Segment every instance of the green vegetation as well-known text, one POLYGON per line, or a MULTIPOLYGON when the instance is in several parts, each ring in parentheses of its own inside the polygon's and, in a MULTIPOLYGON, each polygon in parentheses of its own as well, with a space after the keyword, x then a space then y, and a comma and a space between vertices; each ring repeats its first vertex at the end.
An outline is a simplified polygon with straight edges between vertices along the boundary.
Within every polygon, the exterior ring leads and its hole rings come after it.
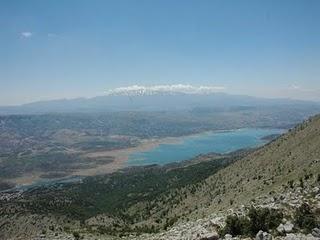
POLYGON ((309 232, 314 228, 318 226, 318 224, 319 224, 315 213, 313 212, 312 211, 311 207, 306 203, 304 203, 297 209, 294 216, 295 222, 295 223, 299 228, 305 230, 303 231, 309 232))
POLYGON ((251 222, 247 217, 240 217, 233 215, 228 215, 226 221, 226 226, 220 231, 220 235, 223 236, 226 234, 230 234, 233 236, 244 235, 248 235, 250 231, 249 230, 251 222))
POLYGON ((77 232, 73 232, 73 235, 75 240, 79 240, 80 238, 80 234, 77 232))
POLYGON ((5 158, 0 163, 1 172, 0 170, 0 179, 2 178, 6 179, 7 178, 18 177, 24 172, 44 172, 48 173, 47 176, 54 175, 60 175, 65 176, 74 169, 87 168, 98 166, 102 161, 103 163, 112 162, 113 159, 105 157, 106 158, 100 158, 90 159, 87 157, 82 156, 78 154, 72 154, 64 152, 60 152, 56 152, 40 153, 39 154, 22 156, 19 157, 13 156, 5 158))
POLYGON ((277 228, 281 222, 283 215, 281 211, 275 209, 263 208, 257 208, 251 207, 247 215, 248 216, 240 216, 231 215, 227 217, 226 222, 226 226, 219 232, 223 235, 227 234, 231 234, 233 236, 241 235, 248 236, 255 236, 260 230, 264 231, 268 231, 273 230, 277 228))
MULTIPOLYGON (((243 235, 244 236, 254 236, 261 230, 267 232, 274 231, 279 225, 284 217, 282 212, 278 209, 262 208, 257 208, 251 207, 248 212, 247 215, 243 216, 229 215, 226 219, 226 224, 224 228, 220 230, 220 235, 230 234, 233 236, 243 235)), ((299 208, 297 208, 293 217, 294 223, 296 227, 302 230, 307 233, 310 233, 312 229, 318 226, 319 222, 318 222, 316 213, 313 212, 311 208, 307 203, 303 203, 299 208)))
MULTIPOLYGON (((194 164, 190 162, 169 165, 164 167, 156 166, 138 167, 104 176, 89 177, 83 180, 82 184, 68 184, 62 187, 58 184, 49 188, 37 188, 32 190, 32 193, 26 195, 21 203, 28 212, 45 214, 65 215, 72 219, 79 220, 83 223, 90 218, 102 214, 108 215, 112 222, 109 226, 100 226, 98 231, 102 232, 114 233, 126 231, 143 232, 154 232, 160 229, 165 229, 172 225, 178 220, 180 216, 171 214, 172 207, 180 203, 186 196, 195 192, 201 182, 211 175, 238 159, 241 154, 237 153, 238 157, 231 155, 220 156, 214 155, 213 159, 194 164), (153 224, 132 226, 136 223, 146 221, 151 218, 153 219, 153 224), (129 225, 134 227, 129 228, 129 225)), ((195 158, 195 162, 200 161, 195 158)))

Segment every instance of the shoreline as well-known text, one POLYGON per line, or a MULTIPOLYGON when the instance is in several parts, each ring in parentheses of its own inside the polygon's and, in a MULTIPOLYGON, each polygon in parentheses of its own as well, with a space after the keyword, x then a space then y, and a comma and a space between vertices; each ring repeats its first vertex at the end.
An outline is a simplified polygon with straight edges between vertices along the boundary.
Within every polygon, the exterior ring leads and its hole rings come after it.
POLYGON ((19 177, 13 178, 5 181, 15 185, 15 187, 22 187, 44 182, 48 181, 58 181, 65 178, 80 177, 85 177, 106 174, 112 173, 124 168, 127 167, 126 163, 129 157, 132 153, 143 151, 147 151, 157 147, 162 144, 177 144, 183 141, 182 137, 187 137, 186 135, 181 137, 170 137, 155 139, 143 139, 138 146, 122 149, 110 150, 106 151, 88 152, 82 154, 82 155, 93 159, 97 157, 112 157, 115 159, 111 162, 106 164, 102 164, 92 168, 84 169, 76 169, 72 172, 66 176, 61 178, 43 178, 40 176, 47 172, 34 172, 28 173, 19 177))
POLYGON ((120 149, 108 151, 103 151, 88 153, 84 155, 89 158, 102 157, 113 157, 114 161, 110 163, 97 166, 98 167, 87 169, 82 169, 73 173, 73 174, 78 175, 82 175, 89 176, 103 174, 111 173, 129 166, 125 163, 127 163, 131 154, 138 152, 142 152, 151 150, 157 147, 162 144, 179 144, 183 142, 185 136, 181 137, 169 137, 158 139, 146 139, 142 140, 138 146, 124 149, 120 149))
MULTIPOLYGON (((50 179, 54 181, 65 178, 78 176, 83 177, 99 175, 108 174, 115 172, 126 167, 130 167, 127 163, 131 154, 139 152, 144 152, 149 151, 163 144, 182 144, 186 138, 196 138, 206 134, 226 132, 239 131, 242 129, 248 129, 246 128, 239 128, 235 129, 215 130, 209 130, 193 134, 176 137, 155 138, 149 139, 142 139, 138 146, 122 149, 111 150, 105 151, 85 152, 80 155, 93 159, 99 157, 112 157, 114 161, 104 164, 98 165, 92 168, 84 169, 76 169, 68 174, 62 178, 58 178, 50 179)), ((49 178, 42 178, 41 175, 47 172, 35 172, 33 173, 29 173, 19 177, 8 180, 8 182, 15 184, 17 186, 22 186, 31 185, 38 182, 50 180, 49 178)))

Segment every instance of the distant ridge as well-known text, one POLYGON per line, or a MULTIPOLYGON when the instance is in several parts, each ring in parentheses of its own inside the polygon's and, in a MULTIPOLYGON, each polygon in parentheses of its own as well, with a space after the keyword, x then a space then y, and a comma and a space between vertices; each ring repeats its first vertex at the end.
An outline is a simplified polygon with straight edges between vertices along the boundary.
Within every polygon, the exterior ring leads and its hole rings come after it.
POLYGON ((32 114, 55 113, 98 113, 114 111, 187 111, 195 109, 227 109, 237 107, 281 107, 286 106, 285 109, 293 108, 298 112, 312 109, 311 115, 320 111, 320 103, 309 101, 286 99, 270 99, 254 97, 242 95, 233 95, 222 92, 220 87, 208 87, 202 86, 198 87, 194 87, 190 85, 161 85, 152 87, 134 86, 114 89, 106 92, 106 95, 89 98, 63 99, 34 102, 17 106, 6 106, 0 107, 0 115, 17 114, 32 114))

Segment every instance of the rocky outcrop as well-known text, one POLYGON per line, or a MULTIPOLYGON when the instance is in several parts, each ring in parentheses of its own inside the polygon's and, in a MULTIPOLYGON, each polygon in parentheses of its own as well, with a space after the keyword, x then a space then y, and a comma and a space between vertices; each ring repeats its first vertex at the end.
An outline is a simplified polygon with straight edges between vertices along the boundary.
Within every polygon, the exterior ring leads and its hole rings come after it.
POLYGON ((272 235, 266 232, 263 232, 261 229, 257 234, 255 238, 255 240, 272 240, 273 236, 272 238, 272 235))
POLYGON ((315 237, 319 238, 320 240, 320 229, 318 228, 314 228, 312 231, 312 235, 315 237))
POLYGON ((281 234, 286 233, 291 233, 293 231, 294 225, 289 221, 285 222, 287 223, 281 224, 277 227, 277 231, 281 234))

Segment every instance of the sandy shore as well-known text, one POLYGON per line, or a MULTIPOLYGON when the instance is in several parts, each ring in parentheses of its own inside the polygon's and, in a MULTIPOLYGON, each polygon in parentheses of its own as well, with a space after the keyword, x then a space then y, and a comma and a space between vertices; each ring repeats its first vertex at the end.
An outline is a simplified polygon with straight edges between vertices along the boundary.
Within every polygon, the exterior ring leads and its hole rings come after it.
POLYGON ((11 182, 17 185, 27 185, 31 184, 37 180, 39 180, 42 173, 36 172, 38 173, 29 173, 24 175, 20 177, 14 178, 7 181, 10 182, 11 182))
MULTIPOLYGON (((137 152, 141 152, 148 151, 152 149, 157 147, 162 144, 178 144, 183 142, 187 138, 193 137, 197 137, 201 135, 211 131, 206 132, 198 133, 185 136, 177 137, 169 137, 158 139, 148 139, 142 140, 138 146, 124 149, 113 150, 109 151, 101 151, 85 153, 80 153, 85 157, 90 158, 94 161, 95 158, 112 157, 114 160, 111 162, 104 164, 97 165, 96 167, 85 169, 76 169, 71 173, 67 176, 91 176, 110 173, 114 172, 127 166, 127 162, 130 155, 137 152)), ((36 181, 41 180, 41 175, 47 172, 34 172, 32 173, 28 173, 18 178, 10 179, 10 182, 20 185, 27 185, 31 184, 36 181)))
POLYGON ((93 152, 85 154, 85 156, 93 159, 99 157, 113 157, 114 161, 110 163, 100 165, 94 168, 86 169, 80 169, 71 174, 74 175, 92 176, 94 175, 110 173, 118 170, 123 168, 127 166, 126 164, 130 155, 137 152, 145 152, 157 147, 162 144, 178 144, 182 143, 186 139, 201 137, 204 134, 209 134, 215 132, 220 133, 218 132, 234 131, 240 129, 232 129, 228 130, 211 130, 192 134, 178 137, 168 137, 164 138, 148 139, 142 140, 138 146, 130 148, 115 150, 107 151, 103 151, 93 152))
MULTIPOLYGON (((183 137, 166 137, 168 138, 142 140, 138 146, 124 149, 113 150, 109 151, 101 151, 86 153, 82 153, 83 156, 93 160, 96 158, 107 157, 111 157, 115 159, 113 161, 105 164, 97 165, 96 167, 85 169, 77 169, 67 176, 91 176, 110 173, 114 172, 127 166, 126 163, 130 155, 136 152, 141 152, 150 150, 162 144, 177 144, 183 141, 183 137)), ((19 177, 11 179, 7 181, 17 185, 28 185, 42 179, 41 175, 45 174, 47 172, 30 172, 32 173, 27 173, 19 177)))
POLYGON ((110 173, 123 168, 127 166, 126 164, 130 155, 137 152, 141 152, 148 151, 162 144, 178 144, 182 142, 184 137, 166 137, 168 138, 157 139, 153 139, 143 140, 138 146, 130 148, 115 150, 94 152, 85 154, 85 156, 90 158, 105 157, 113 157, 114 161, 113 162, 97 166, 98 167, 87 169, 82 169, 75 172, 71 175, 82 175, 89 176, 107 173, 110 173))

